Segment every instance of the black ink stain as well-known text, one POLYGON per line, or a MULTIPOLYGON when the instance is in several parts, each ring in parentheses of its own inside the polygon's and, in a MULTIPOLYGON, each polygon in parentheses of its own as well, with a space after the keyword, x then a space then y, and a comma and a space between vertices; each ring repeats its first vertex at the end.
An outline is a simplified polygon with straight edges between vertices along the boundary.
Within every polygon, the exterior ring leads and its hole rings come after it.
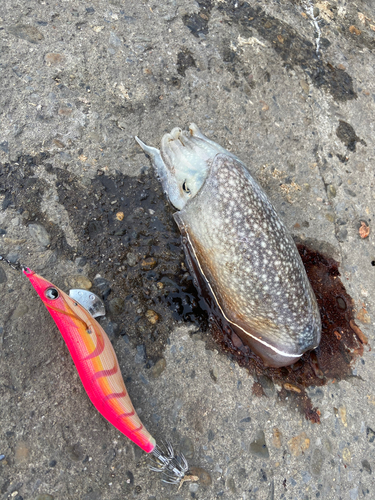
POLYGON ((172 218, 170 205, 166 201, 160 184, 150 169, 137 179, 119 174, 109 177, 100 170, 89 186, 82 184, 80 177, 64 169, 54 167, 49 163, 50 153, 41 153, 35 156, 22 156, 15 162, 0 164, 0 194, 5 196, 7 209, 12 208, 18 212, 24 225, 34 222, 44 225, 51 238, 49 266, 58 260, 77 260, 83 267, 86 263, 85 273, 94 284, 92 290, 104 298, 109 319, 116 325, 115 334, 127 335, 133 346, 144 345, 147 353, 147 367, 151 366, 162 355, 170 334, 177 324, 186 321, 192 322, 204 332, 208 327, 208 316, 203 306, 203 299, 199 297, 185 266, 179 231, 172 218), (61 203, 69 215, 70 224, 77 238, 77 248, 71 248, 66 241, 63 229, 49 220, 48 213, 44 212, 41 204, 44 194, 51 187, 35 169, 41 166, 56 176, 55 186, 61 203), (156 324, 150 323, 145 314, 148 309, 157 312, 158 320, 156 324), (102 280, 94 280, 98 272, 102 276, 102 280), (117 216, 120 211, 124 216, 117 216))

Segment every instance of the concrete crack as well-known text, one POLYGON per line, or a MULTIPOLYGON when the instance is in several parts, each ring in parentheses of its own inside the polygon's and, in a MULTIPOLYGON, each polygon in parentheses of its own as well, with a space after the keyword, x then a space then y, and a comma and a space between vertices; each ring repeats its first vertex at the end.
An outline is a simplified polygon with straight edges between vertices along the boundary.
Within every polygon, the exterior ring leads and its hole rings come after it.
POLYGON ((328 190, 329 186, 324 177, 321 166, 322 160, 317 150, 314 151, 317 165, 318 172, 324 186, 325 191, 329 205, 334 213, 334 223, 335 229, 334 234, 339 246, 339 251, 341 262, 343 262, 343 254, 341 242, 338 236, 339 231, 338 216, 335 209, 334 205, 329 199, 329 194, 328 190))
POLYGON ((315 41, 316 49, 316 53, 319 59, 320 57, 320 49, 321 35, 322 35, 319 23, 320 22, 314 14, 314 6, 311 0, 304 2, 305 11, 309 18, 312 25, 315 29, 317 36, 315 41))

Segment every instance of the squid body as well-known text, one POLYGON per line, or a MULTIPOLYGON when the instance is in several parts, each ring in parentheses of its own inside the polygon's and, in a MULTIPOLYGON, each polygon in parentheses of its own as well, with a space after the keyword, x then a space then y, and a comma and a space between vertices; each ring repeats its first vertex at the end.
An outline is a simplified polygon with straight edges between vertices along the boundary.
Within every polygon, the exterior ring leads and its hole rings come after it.
POLYGON ((182 240, 190 270, 198 283, 203 283, 216 303, 216 307, 235 333, 255 352, 261 357, 266 365, 277 367, 293 364, 307 351, 315 348, 319 345, 321 334, 321 321, 317 302, 296 247, 292 238, 264 192, 241 161, 234 155, 202 134, 196 125, 192 124, 187 132, 176 127, 162 138, 160 150, 146 145, 136 137, 137 142, 151 158, 155 171, 170 202, 177 210, 174 217, 182 235, 182 240))

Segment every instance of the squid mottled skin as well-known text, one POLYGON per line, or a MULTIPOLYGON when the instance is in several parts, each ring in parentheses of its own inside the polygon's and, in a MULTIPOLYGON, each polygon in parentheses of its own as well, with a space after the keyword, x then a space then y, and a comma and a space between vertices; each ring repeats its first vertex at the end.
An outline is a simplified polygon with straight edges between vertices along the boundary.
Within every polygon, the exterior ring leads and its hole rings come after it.
POLYGON ((162 137, 161 150, 147 146, 137 138, 138 142, 151 159, 157 175, 169 200, 177 210, 174 217, 181 233, 190 271, 205 282, 222 314, 237 335, 270 366, 277 367, 293 364, 307 351, 315 348, 319 345, 321 334, 321 321, 317 302, 296 247, 292 238, 264 192, 241 161, 237 157, 203 135, 193 123, 187 132, 177 128, 162 137))

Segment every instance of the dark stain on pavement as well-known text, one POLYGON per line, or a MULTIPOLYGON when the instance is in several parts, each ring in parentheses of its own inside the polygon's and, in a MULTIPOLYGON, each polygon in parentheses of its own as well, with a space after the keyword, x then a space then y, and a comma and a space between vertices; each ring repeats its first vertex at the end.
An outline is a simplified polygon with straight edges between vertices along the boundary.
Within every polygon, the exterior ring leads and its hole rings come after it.
POLYGON ((47 162, 50 156, 49 152, 42 152, 34 156, 28 155, 20 156, 16 162, 11 162, 0 165, 0 194, 5 194, 2 205, 2 209, 12 208, 16 209, 21 216, 24 224, 37 223, 43 225, 47 231, 50 237, 50 243, 48 248, 55 251, 55 257, 71 258, 73 254, 73 250, 66 241, 65 236, 60 227, 49 220, 43 212, 40 205, 44 194, 48 187, 47 182, 34 173, 35 167, 43 164, 47 170, 52 166, 47 162))
POLYGON ((184 15, 182 19, 184 24, 191 32, 196 38, 200 38, 208 33, 208 23, 213 5, 213 0, 197 0, 197 3, 200 8, 199 13, 188 14, 184 15))
POLYGON ((184 48, 177 55, 177 70, 178 74, 184 77, 186 76, 186 70, 190 67, 196 67, 196 63, 191 52, 188 49, 184 48))
POLYGON ((339 120, 339 125, 336 130, 336 134, 339 139, 345 144, 349 151, 356 152, 356 147, 357 141, 364 145, 367 146, 366 142, 358 137, 355 132, 354 128, 348 123, 342 120, 339 120))
MULTIPOLYGON (((353 78, 344 70, 339 68, 317 56, 315 45, 301 35, 292 27, 286 23, 267 14, 259 7, 252 7, 246 2, 240 2, 232 0, 219 5, 217 9, 230 18, 226 22, 237 25, 240 35, 246 38, 254 36, 254 31, 270 43, 272 47, 283 61, 286 69, 290 69, 298 65, 310 78, 314 86, 327 90, 336 101, 346 101, 358 97, 353 88, 353 78)), ((227 61, 231 63, 235 62, 236 71, 243 72, 241 56, 236 55, 237 61, 227 61)))
POLYGON ((71 225, 79 241, 78 256, 84 257, 90 266, 89 277, 94 284, 93 290, 103 297, 110 318, 118 335, 126 335, 133 346, 142 346, 149 367, 161 356, 171 331, 180 321, 191 321, 204 330, 207 326, 207 314, 201 308, 201 301, 185 266, 179 233, 171 215, 172 211, 165 199, 160 185, 150 170, 137 179, 120 175, 113 177, 99 175, 92 180, 90 187, 86 188, 80 184, 79 179, 60 169, 55 169, 59 199, 69 213, 71 225), (101 275, 101 279, 95 278, 97 273, 101 275))

